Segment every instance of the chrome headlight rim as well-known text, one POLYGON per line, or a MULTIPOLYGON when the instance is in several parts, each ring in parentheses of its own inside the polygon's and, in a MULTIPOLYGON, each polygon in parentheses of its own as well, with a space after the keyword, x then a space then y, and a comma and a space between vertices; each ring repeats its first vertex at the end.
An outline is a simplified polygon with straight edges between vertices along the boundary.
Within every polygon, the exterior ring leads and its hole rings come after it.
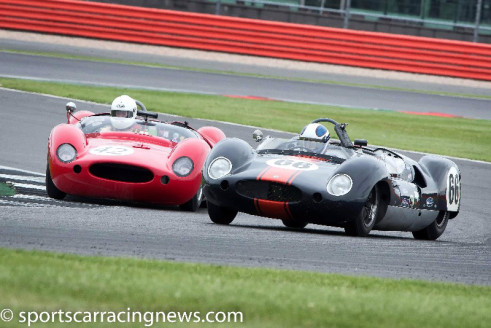
POLYGON ((174 162, 172 166, 173 173, 177 176, 180 177, 186 177, 190 175, 193 172, 194 168, 194 163, 192 159, 190 157, 186 156, 182 156, 177 159, 174 162), (177 165, 184 165, 180 163, 184 162, 182 161, 187 161, 187 164, 191 163, 191 167, 188 172, 183 173, 176 168, 177 165))
POLYGON ((74 146, 68 143, 64 143, 60 145, 59 145, 56 151, 56 155, 59 161, 66 164, 73 162, 76 159, 77 155, 77 151, 74 146), (65 154, 60 154, 60 152, 65 152, 65 154), (72 154, 67 153, 72 151, 72 154))
POLYGON ((331 177, 326 187, 327 192, 331 195, 334 196, 338 197, 343 196, 349 193, 351 190, 353 186, 353 182, 351 177, 347 174, 343 173, 339 173, 331 177), (344 191, 338 192, 332 189, 333 187, 334 182, 340 178, 347 178, 349 182, 349 185, 344 191))
POLYGON ((214 180, 217 180, 229 175, 232 169, 232 165, 231 161, 228 158, 221 156, 216 158, 209 164, 207 172, 209 177, 214 180), (217 175, 212 172, 214 165, 219 161, 225 161, 229 167, 221 175, 217 175))

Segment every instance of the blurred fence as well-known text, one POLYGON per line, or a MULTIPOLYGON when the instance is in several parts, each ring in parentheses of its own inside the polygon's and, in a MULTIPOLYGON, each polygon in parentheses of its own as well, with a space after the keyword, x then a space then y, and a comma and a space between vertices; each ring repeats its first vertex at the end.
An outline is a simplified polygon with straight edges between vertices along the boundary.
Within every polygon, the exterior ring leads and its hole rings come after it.
POLYGON ((6 28, 141 43, 290 59, 362 67, 486 80, 491 81, 491 45, 476 43, 380 33, 249 19, 148 8, 74 0, 0 0, 0 28, 6 28))
POLYGON ((280 7, 287 8, 293 11, 305 10, 316 11, 320 14, 327 13, 337 13, 343 16, 343 27, 348 29, 351 15, 364 16, 366 20, 390 19, 396 21, 411 23, 433 28, 447 29, 455 29, 464 28, 473 30, 473 41, 477 43, 480 34, 491 35, 491 0, 263 0, 244 1, 226 0, 208 0, 206 1, 216 3, 216 14, 220 14, 223 5, 232 4, 239 4, 257 7, 280 7))

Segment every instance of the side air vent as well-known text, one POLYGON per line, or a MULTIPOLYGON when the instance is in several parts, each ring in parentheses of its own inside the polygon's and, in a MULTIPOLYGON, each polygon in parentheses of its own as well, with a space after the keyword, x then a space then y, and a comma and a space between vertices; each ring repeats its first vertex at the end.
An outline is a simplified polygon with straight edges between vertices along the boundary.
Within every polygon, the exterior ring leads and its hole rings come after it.
POLYGON ((142 183, 151 181, 154 177, 152 172, 150 170, 140 167, 130 165, 107 163, 100 163, 92 165, 89 169, 89 172, 93 175, 100 178, 116 181, 126 182, 133 183, 142 183))
POLYGON ((265 181, 249 180, 241 180, 236 185, 236 191, 241 195, 245 197, 251 198, 255 198, 273 201, 286 202, 293 202, 300 201, 302 196, 301 191, 297 188, 293 186, 274 182, 265 181))
POLYGON ((420 170, 415 166, 413 166, 415 172, 415 176, 413 182, 421 188, 426 188, 427 186, 426 180, 420 170))

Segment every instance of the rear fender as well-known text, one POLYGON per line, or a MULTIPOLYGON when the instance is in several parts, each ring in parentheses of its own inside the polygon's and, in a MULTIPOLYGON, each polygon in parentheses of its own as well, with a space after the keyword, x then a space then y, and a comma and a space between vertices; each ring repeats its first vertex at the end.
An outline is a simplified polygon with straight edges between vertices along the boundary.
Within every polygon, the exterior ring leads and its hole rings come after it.
POLYGON ((432 177, 437 187, 438 193, 436 205, 438 210, 449 211, 452 218, 456 216, 460 209, 461 191, 461 174, 457 164, 450 160, 443 157, 427 155, 422 157, 419 161, 421 168, 426 171, 427 174, 432 177))
POLYGON ((197 130, 208 143, 211 147, 214 147, 216 143, 226 138, 226 137, 223 131, 215 127, 209 126, 204 126, 206 127, 202 127, 197 130))
POLYGON ((80 112, 76 112, 69 116, 69 124, 74 124, 78 123, 81 119, 85 117, 94 115, 94 113, 89 111, 78 111, 80 112))

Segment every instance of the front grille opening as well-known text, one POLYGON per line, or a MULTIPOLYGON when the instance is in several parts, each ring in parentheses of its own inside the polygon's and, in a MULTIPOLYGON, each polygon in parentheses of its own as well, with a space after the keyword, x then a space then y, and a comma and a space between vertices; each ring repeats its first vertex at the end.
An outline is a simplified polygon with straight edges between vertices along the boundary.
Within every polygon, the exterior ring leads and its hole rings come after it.
POLYGON ((239 181, 236 185, 236 189, 239 194, 245 197, 263 199, 272 201, 287 202, 293 202, 300 201, 302 196, 301 191, 297 188, 293 186, 274 182, 266 181, 248 180, 239 181))
POLYGON ((140 167, 129 165, 122 164, 104 163, 93 164, 89 169, 89 172, 93 175, 100 178, 116 181, 135 183, 142 183, 151 181, 154 177, 152 172, 150 170, 140 167))

